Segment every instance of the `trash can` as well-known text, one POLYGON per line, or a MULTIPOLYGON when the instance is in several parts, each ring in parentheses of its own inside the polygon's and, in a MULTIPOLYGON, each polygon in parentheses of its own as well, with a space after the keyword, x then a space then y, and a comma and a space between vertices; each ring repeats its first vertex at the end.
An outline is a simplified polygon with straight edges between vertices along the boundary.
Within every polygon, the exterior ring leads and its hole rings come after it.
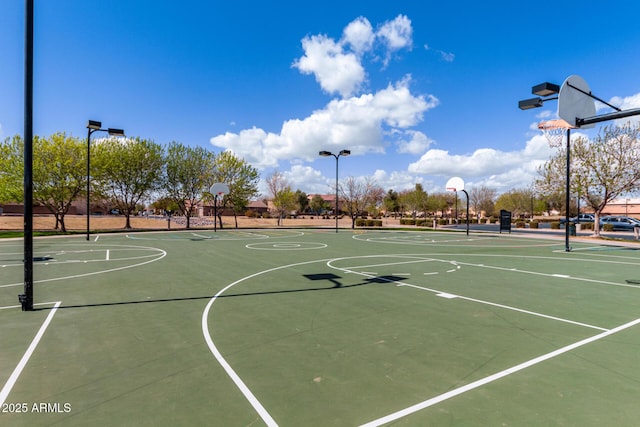
POLYGON ((571 236, 576 236, 576 227, 575 223, 571 222, 569 224, 569 232, 571 236))

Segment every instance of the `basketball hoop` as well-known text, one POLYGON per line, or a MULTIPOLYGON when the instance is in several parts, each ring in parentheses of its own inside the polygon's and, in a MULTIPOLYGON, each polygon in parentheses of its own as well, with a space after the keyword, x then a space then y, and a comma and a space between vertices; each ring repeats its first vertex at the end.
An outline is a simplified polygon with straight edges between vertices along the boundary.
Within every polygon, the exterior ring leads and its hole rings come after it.
POLYGON ((549 145, 554 148, 558 148, 561 147, 567 130, 576 128, 570 124, 562 119, 556 119, 542 122, 537 127, 541 130, 548 141, 549 145))

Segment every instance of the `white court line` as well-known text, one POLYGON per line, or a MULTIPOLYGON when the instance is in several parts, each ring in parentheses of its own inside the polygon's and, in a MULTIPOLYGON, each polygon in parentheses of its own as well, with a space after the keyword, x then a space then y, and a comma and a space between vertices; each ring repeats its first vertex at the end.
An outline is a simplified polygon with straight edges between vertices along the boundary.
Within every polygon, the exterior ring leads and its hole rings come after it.
MULTIPOLYGON (((531 315, 558 321, 598 330, 604 331, 608 331, 608 329, 575 321, 570 320, 522 309, 519 308, 467 297, 456 295, 456 297, 462 299, 474 302, 498 307, 531 315)), ((394 280, 386 279, 383 276, 377 279, 390 283, 394 283, 400 286, 406 286, 438 294, 454 295, 443 291, 394 280)), ((373 276, 361 272, 330 266, 330 267, 347 272, 361 275, 372 278, 373 276)), ((452 296, 447 298, 452 299, 452 296)))
POLYGON ((515 307, 477 299, 443 292, 435 291, 432 289, 411 284, 402 283, 398 286, 405 286, 427 291, 432 292, 437 292, 439 297, 441 294, 449 295, 448 298, 457 298, 469 301, 493 306, 527 314, 535 316, 572 324, 602 331, 608 331, 609 329, 583 323, 540 313, 522 309, 515 307))
POLYGON ((106 261, 109 261, 110 257, 110 250, 107 249, 106 252, 106 261))
POLYGON ((60 305, 61 305, 61 301, 57 301, 42 325, 23 356, 0 392, 0 406, 2 406, 22 372, 36 348, 39 342, 60 305))
POLYGON ((585 345, 601 339, 636 325, 640 322, 640 318, 610 330, 586 339, 577 342, 561 348, 502 371, 448 392, 409 407, 386 416, 361 425, 361 427, 375 427, 392 422, 419 411, 492 382, 525 369, 585 345))

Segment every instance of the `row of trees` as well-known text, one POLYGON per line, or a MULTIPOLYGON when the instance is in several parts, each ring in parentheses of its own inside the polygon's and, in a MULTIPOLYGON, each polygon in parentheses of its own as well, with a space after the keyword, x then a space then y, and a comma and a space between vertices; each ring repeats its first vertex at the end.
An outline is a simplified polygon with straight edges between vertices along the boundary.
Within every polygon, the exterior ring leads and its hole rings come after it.
MULTIPOLYGON (((155 199, 155 206, 178 211, 187 218, 187 227, 198 205, 212 197, 208 190, 214 182, 225 182, 231 191, 221 201, 221 208, 233 208, 234 214, 244 214, 249 201, 258 196, 259 173, 256 169, 229 152, 215 154, 201 147, 189 147, 174 141, 165 147, 141 138, 125 139, 108 138, 96 141, 92 148, 91 186, 92 200, 105 200, 126 216, 126 227, 130 228, 130 218, 141 201, 155 199)), ((599 216, 612 199, 640 190, 640 127, 629 125, 604 127, 593 140, 581 136, 572 141, 571 160, 571 192, 599 216)), ((64 231, 64 217, 73 201, 86 196, 86 140, 57 133, 48 138, 34 137, 34 201, 49 208, 64 231)), ((419 183, 413 189, 397 192, 383 189, 371 178, 348 177, 339 183, 339 195, 343 212, 351 218, 353 227, 357 218, 365 213, 377 216, 381 210, 391 214, 409 213, 413 216, 443 215, 456 204, 458 194, 449 192, 428 194, 419 183)), ((481 185, 468 189, 470 207, 474 212, 492 216, 503 208, 517 216, 555 210, 564 211, 566 180, 566 149, 560 148, 551 159, 538 168, 538 177, 530 187, 511 190, 498 196, 496 190, 481 185)), ((15 136, 0 143, 0 202, 22 201, 23 160, 23 140, 15 136)), ((319 196, 310 201, 304 192, 292 189, 282 173, 276 171, 265 180, 279 225, 285 216, 294 211, 333 209, 319 196)), ((595 232, 599 233, 599 223, 596 217, 595 232)))
MULTIPOLYGON (((91 200, 103 201, 126 217, 125 229, 131 227, 130 218, 137 210, 141 202, 152 199, 164 200, 167 207, 172 206, 187 218, 187 227, 199 203, 212 198, 208 190, 214 182, 226 182, 230 190, 221 203, 222 208, 233 207, 234 211, 244 213, 248 204, 258 193, 259 174, 256 169, 229 152, 215 154, 201 147, 190 147, 174 141, 164 147, 150 140, 139 138, 108 138, 96 140, 91 146, 91 200)), ((35 203, 45 206, 56 217, 56 226, 65 231, 64 217, 75 200, 86 198, 87 178, 87 149, 86 140, 69 136, 64 133, 57 133, 47 138, 34 136, 33 151, 33 197, 35 203)), ((21 202, 23 198, 23 140, 17 135, 0 143, 0 202, 21 202)))

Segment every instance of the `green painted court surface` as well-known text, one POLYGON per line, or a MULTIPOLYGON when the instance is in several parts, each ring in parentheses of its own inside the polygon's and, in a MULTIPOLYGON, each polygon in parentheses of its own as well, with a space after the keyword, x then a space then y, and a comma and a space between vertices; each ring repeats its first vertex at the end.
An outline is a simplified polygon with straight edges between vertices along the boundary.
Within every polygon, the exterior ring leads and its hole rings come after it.
POLYGON ((440 426, 575 426, 636 426, 640 417, 640 252, 632 248, 573 242, 573 252, 564 252, 564 241, 528 238, 515 235, 468 235, 458 233, 328 230, 228 230, 93 236, 88 243, 83 237, 36 239, 34 271, 36 312, 21 312, 16 297, 22 290, 22 241, 0 241, 0 425, 211 426, 357 426, 361 425, 440 426))

